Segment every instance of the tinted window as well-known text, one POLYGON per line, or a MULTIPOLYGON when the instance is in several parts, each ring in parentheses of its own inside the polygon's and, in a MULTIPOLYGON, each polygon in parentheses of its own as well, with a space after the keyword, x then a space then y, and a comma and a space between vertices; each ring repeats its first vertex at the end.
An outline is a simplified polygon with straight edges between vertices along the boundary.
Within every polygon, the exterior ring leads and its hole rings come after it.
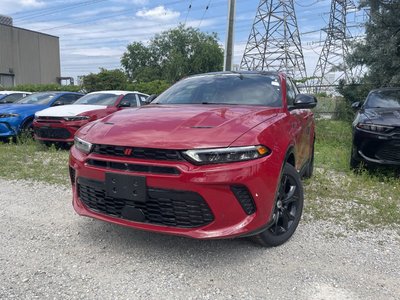
POLYGON ((370 93, 365 104, 365 108, 400 108, 400 88, 399 90, 395 90, 377 91, 370 93))
POLYGON ((62 96, 56 101, 60 101, 63 105, 71 104, 75 102, 76 100, 76 99, 75 95, 71 94, 67 94, 62 96))
POLYGON ((218 74, 214 75, 207 75, 191 77, 180 81, 161 94, 153 103, 164 104, 210 104, 259 105, 277 107, 281 106, 281 92, 279 80, 278 76, 272 76, 257 74, 218 74))
POLYGON ((0 96, 0 103, 12 103, 23 98, 25 94, 20 93, 16 93, 16 94, 5 95, 3 96, 5 97, 1 98, 3 95, 0 96))
POLYGON ((36 94, 29 95, 25 97, 20 100, 15 102, 15 103, 22 104, 37 104, 46 105, 50 103, 57 94, 55 93, 34 93, 36 94))
POLYGON ((73 104, 95 105, 101 105, 110 106, 114 105, 119 96, 119 95, 112 94, 106 93, 97 93, 95 94, 88 94, 82 97, 77 101, 73 104))
POLYGON ((288 106, 292 106, 294 105, 294 101, 297 93, 297 89, 292 83, 289 77, 288 79, 287 77, 286 86, 287 92, 286 90, 287 96, 287 104, 288 106))
POLYGON ((147 100, 148 96, 140 94, 138 95, 139 97, 141 106, 142 105, 146 105, 147 104, 146 102, 146 98, 147 100))
POLYGON ((137 106, 136 95, 134 94, 128 94, 120 101, 129 101, 131 107, 135 107, 137 106))

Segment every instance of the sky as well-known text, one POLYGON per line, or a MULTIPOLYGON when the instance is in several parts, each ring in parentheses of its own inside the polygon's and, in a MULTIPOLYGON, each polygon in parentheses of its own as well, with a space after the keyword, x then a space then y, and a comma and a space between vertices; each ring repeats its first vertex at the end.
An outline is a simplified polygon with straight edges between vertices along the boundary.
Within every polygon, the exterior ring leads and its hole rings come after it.
MULTIPOLYGON (((120 59, 128 44, 135 41, 147 44, 156 34, 182 24, 196 28, 204 32, 210 33, 214 32, 218 34, 218 40, 222 47, 225 43, 227 23, 228 0, 91 0, 0 0, 0 14, 13 17, 14 26, 58 36, 60 41, 61 69, 61 76, 78 78, 77 76, 98 72, 100 68, 112 69, 121 68, 120 59)), ((308 76, 312 76, 321 50, 322 43, 325 39, 325 33, 320 30, 328 25, 331 0, 297 0, 295 4, 295 8, 305 61, 308 76)), ((260 0, 236 0, 236 10, 234 44, 234 64, 240 64, 253 23, 260 0)), ((362 15, 356 12, 349 22, 360 22, 362 15)), ((362 33, 362 29, 356 27, 352 35, 358 35, 362 33)))

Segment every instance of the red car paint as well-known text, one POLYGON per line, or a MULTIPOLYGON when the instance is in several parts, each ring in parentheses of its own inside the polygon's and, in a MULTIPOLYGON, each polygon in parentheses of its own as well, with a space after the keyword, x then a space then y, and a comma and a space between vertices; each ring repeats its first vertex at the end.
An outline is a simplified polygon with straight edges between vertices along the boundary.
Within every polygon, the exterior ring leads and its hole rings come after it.
POLYGON ((122 157, 93 153, 85 154, 73 146, 70 153, 70 166, 73 190, 73 206, 78 214, 129 227, 195 238, 223 238, 248 235, 261 229, 271 220, 280 174, 286 157, 290 154, 294 155, 296 168, 299 172, 311 158, 311 154, 314 137, 314 124, 312 111, 305 109, 288 110, 286 98, 286 74, 278 73, 282 98, 282 107, 276 107, 241 105, 178 105, 148 105, 135 110, 119 112, 83 127, 76 136, 93 144, 122 146, 126 149, 144 148, 182 150, 202 148, 214 148, 255 145, 264 145, 272 151, 269 155, 253 160, 205 165, 196 165, 187 160, 173 161, 122 157), (147 188, 194 192, 201 196, 209 207, 214 217, 213 221, 203 226, 188 228, 169 226, 133 221, 107 214, 91 209, 80 200, 78 185, 79 178, 85 178, 104 183, 107 172, 145 176, 147 188), (116 164, 137 164, 148 167, 171 167, 179 170, 179 175, 120 171, 101 166, 89 165, 90 160, 105 161, 116 164), (233 193, 230 187, 237 184, 247 187, 254 200, 256 211, 250 215, 246 214, 233 193))
MULTIPOLYGON (((120 107, 121 102, 125 97, 126 95, 131 94, 139 95, 148 97, 148 95, 136 92, 126 91, 105 91, 112 94, 119 95, 114 104, 100 109, 92 110, 80 113, 76 116, 86 116, 90 118, 83 120, 71 121, 67 120, 62 117, 43 117, 35 118, 33 122, 33 128, 35 133, 34 138, 37 140, 45 142, 55 142, 72 143, 74 140, 74 136, 77 130, 81 127, 91 122, 99 119, 121 110, 125 109, 127 107, 120 107), (53 130, 64 130, 70 134, 66 137, 48 136, 44 137, 37 134, 38 130, 45 129, 43 128, 53 130)), ((137 98, 137 105, 139 106, 141 102, 137 98)), ((66 111, 69 107, 63 107, 66 111)))

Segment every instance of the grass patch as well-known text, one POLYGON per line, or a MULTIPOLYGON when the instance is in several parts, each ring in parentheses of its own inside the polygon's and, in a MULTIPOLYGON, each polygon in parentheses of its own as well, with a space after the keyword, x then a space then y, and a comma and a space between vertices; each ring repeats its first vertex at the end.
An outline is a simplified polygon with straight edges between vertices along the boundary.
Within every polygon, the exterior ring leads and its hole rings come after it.
POLYGON ((0 177, 7 179, 22 179, 46 182, 52 184, 69 185, 68 164, 69 151, 61 150, 57 150, 54 146, 48 147, 32 140, 28 138, 22 138, 15 142, 6 142, 0 143, 0 161, 2 162, 0 166, 0 177))
POLYGON ((329 220, 354 229, 361 229, 374 226, 400 225, 400 178, 397 170, 389 168, 376 168, 368 170, 363 169, 355 173, 349 169, 349 164, 351 144, 351 124, 343 121, 323 120, 317 120, 316 126, 315 165, 316 169, 313 178, 305 182, 305 219, 329 220))

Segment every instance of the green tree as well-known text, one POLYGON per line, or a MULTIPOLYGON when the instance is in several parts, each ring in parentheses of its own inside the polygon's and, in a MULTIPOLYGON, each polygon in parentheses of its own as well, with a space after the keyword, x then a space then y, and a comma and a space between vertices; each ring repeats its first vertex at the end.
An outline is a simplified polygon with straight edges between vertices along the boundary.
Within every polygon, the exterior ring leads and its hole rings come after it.
POLYGON ((216 34, 208 34, 201 32, 197 29, 180 25, 179 27, 169 30, 157 35, 152 39, 147 47, 140 43, 135 42, 127 46, 127 50, 123 55, 121 59, 121 63, 130 80, 145 81, 150 81, 158 79, 170 82, 174 82, 186 76, 199 73, 222 70, 223 62, 223 51, 219 45, 216 34))
POLYGON ((352 49, 352 53, 345 58, 350 67, 361 66, 366 66, 368 70, 362 81, 375 87, 387 86, 400 84, 400 74, 399 70, 400 62, 400 20, 399 16, 400 6, 400 1, 396 0, 390 1, 382 1, 370 0, 369 6, 372 8, 370 20, 366 23, 366 37, 364 41, 353 44, 352 49))
POLYGON ((92 73, 88 75, 82 77, 82 88, 88 92, 103 90, 124 90, 127 85, 127 77, 124 72, 118 69, 112 70, 107 70, 103 68, 100 68, 100 72, 96 74, 92 73))

